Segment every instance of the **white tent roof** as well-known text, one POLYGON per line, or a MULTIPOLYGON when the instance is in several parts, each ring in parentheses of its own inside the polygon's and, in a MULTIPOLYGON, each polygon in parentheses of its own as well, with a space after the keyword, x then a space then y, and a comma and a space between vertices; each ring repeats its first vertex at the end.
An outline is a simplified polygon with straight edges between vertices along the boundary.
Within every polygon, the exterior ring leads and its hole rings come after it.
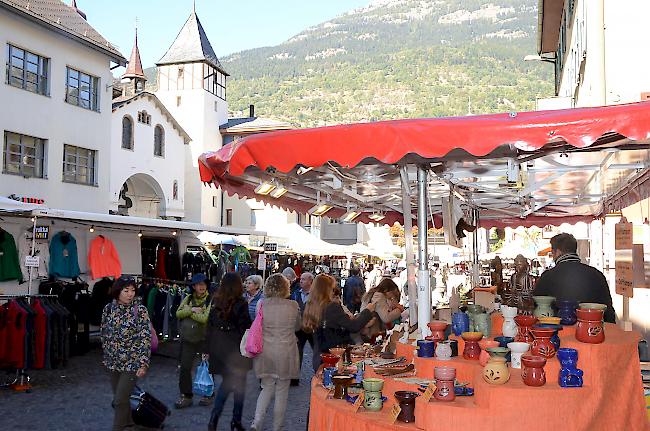
POLYGON ((248 236, 238 236, 225 234, 221 234, 213 232, 203 231, 197 236, 202 243, 207 244, 216 244, 231 245, 240 246, 238 245, 248 246, 249 244, 248 236))
POLYGON ((5 197, 0 197, 0 212, 30 212, 37 209, 44 209, 45 206, 37 204, 33 204, 25 203, 18 201, 5 197))

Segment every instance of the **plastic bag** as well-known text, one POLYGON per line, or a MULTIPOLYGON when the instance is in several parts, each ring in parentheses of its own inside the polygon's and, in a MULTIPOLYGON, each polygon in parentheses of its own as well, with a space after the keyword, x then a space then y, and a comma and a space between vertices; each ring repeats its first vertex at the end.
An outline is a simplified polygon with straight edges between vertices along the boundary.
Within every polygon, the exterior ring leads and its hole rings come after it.
POLYGON ((259 311, 249 330, 248 329, 248 334, 245 334, 246 338, 246 345, 245 349, 249 356, 247 357, 254 357, 262 353, 263 349, 263 302, 260 306, 259 311))
POLYGON ((246 329, 246 330, 241 340, 240 345, 240 354, 244 357, 248 358, 252 358, 252 357, 246 350, 246 346, 247 340, 250 330, 251 329, 246 329))
POLYGON ((214 381, 209 371, 208 361, 203 360, 198 366, 196 371, 192 389, 194 394, 197 395, 207 397, 211 397, 214 391, 214 381))

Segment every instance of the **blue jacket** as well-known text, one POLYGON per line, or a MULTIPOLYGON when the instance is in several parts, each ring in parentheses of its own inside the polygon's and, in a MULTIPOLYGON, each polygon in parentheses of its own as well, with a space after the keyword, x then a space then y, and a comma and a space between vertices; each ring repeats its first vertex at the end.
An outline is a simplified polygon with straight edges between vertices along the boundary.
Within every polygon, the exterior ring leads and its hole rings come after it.
POLYGON ((52 239, 50 244, 49 276, 72 278, 79 276, 80 272, 78 261, 77 246, 75 238, 69 233, 63 231, 56 234, 52 239))
POLYGON ((290 297, 290 298, 298 303, 300 310, 301 314, 301 316, 304 311, 306 303, 302 301, 302 288, 299 288, 293 292, 290 297))

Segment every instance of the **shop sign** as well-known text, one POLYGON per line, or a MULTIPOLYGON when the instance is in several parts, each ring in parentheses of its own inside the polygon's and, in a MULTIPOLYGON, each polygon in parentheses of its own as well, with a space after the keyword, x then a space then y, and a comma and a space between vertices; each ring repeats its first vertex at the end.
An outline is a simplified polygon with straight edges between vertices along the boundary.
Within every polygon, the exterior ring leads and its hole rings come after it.
POLYGON ((633 225, 634 224, 622 221, 615 225, 615 250, 629 250, 633 248, 633 225))
POLYGON ((265 243, 264 246, 264 251, 274 253, 278 251, 278 244, 276 243, 265 243))
POLYGON ((433 396, 436 389, 436 387, 434 383, 430 383, 425 391, 422 396, 422 399, 425 403, 430 401, 433 396))
POLYGON ((258 260, 257 269, 260 270, 264 270, 266 267, 266 254, 261 253, 261 254, 258 255, 258 260))
POLYGON ((25 256, 25 267, 28 268, 38 268, 40 265, 40 257, 38 256, 25 256))
POLYGON ((392 425, 394 423, 401 412, 401 408, 399 404, 395 403, 392 407, 389 412, 389 421, 392 425))
POLYGON ((40 198, 19 196, 18 196, 14 194, 8 196, 8 198, 19 202, 31 204, 37 204, 41 205, 45 203, 45 200, 40 198))
POLYGON ((633 250, 633 225, 624 219, 615 225, 615 289, 616 293, 628 298, 633 297, 634 281, 633 250))
POLYGON ((615 264, 616 293, 624 296, 629 298, 633 297, 634 277, 633 265, 631 261, 617 260, 615 264))
POLYGON ((47 240, 49 237, 49 226, 39 226, 37 225, 35 229, 35 239, 40 240, 47 240))

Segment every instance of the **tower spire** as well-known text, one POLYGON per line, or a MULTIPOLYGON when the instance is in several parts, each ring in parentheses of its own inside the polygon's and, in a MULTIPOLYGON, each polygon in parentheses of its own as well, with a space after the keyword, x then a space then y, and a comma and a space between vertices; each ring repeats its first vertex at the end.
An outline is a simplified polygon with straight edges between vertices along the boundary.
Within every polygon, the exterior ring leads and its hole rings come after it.
POLYGON ((130 78, 138 80, 147 80, 143 70, 141 60, 138 44, 138 38, 137 19, 136 17, 135 36, 134 45, 132 51, 129 61, 127 69, 125 73, 121 78, 130 78))

